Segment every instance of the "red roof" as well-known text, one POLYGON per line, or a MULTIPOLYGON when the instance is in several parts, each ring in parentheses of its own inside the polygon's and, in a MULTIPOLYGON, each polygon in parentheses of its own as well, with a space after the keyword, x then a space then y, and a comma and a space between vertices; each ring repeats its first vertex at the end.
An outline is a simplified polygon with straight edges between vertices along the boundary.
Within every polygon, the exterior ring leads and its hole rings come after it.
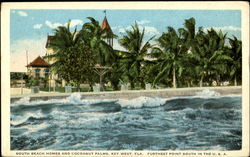
POLYGON ((106 16, 105 16, 101 26, 102 29, 107 28, 106 32, 107 31, 108 32, 112 32, 111 27, 110 27, 108 22, 106 16))
POLYGON ((47 67, 51 65, 39 56, 29 64, 28 63, 27 67, 31 67, 29 66, 34 67, 47 67))

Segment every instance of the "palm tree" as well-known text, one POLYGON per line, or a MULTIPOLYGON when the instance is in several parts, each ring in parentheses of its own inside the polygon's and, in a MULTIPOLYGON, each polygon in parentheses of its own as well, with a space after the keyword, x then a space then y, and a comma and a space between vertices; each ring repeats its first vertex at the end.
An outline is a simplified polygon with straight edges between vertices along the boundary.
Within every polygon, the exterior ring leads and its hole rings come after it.
POLYGON ((60 76, 68 82, 71 80, 70 74, 71 76, 70 67, 67 66, 69 62, 70 64, 70 59, 69 55, 71 54, 71 48, 73 47, 79 42, 77 33, 76 28, 72 34, 70 31, 70 20, 65 28, 65 26, 60 26, 55 29, 55 36, 54 34, 53 39, 51 42, 49 46, 50 47, 53 49, 54 53, 45 57, 47 58, 55 60, 51 67, 56 73, 60 74, 60 76))
MULTIPOLYGON (((79 34, 83 37, 84 41, 89 45, 94 53, 93 53, 95 60, 95 64, 101 67, 105 67, 104 66, 108 67, 112 67, 112 65, 114 62, 116 56, 115 55, 112 46, 105 42, 105 39, 108 38, 114 38, 117 36, 111 32, 107 31, 107 28, 102 29, 98 21, 91 17, 89 17, 87 18, 91 21, 89 22, 84 24, 82 29, 79 34)), ((102 75, 100 75, 100 85, 101 90, 104 90, 104 86, 103 79, 104 79, 102 75)), ((112 83, 117 82, 115 81, 111 81, 112 83)))
POLYGON ((143 44, 143 41, 145 30, 144 28, 140 33, 139 27, 136 22, 135 25, 132 26, 132 30, 126 30, 126 35, 122 35, 124 36, 119 40, 119 44, 123 47, 129 52, 124 55, 126 56, 122 62, 124 62, 123 66, 124 68, 124 73, 128 76, 128 80, 129 78, 131 84, 131 88, 134 88, 134 81, 140 81, 142 89, 143 88, 145 87, 144 81, 141 75, 141 70, 143 65, 144 59, 144 58, 147 54, 148 50, 153 46, 148 42, 153 39, 153 37, 151 38, 143 44))
POLYGON ((122 65, 120 57, 116 56, 115 59, 114 59, 110 70, 107 74, 107 78, 111 83, 112 86, 114 90, 118 90, 119 89, 118 85, 119 87, 119 83, 122 78, 123 70, 121 67, 122 67, 122 65))
POLYGON ((80 84, 87 80, 89 76, 91 76, 93 72, 91 70, 94 64, 94 61, 93 52, 90 47, 85 41, 85 35, 84 37, 82 33, 77 32, 76 27, 72 34, 70 30, 70 20, 65 28, 65 26, 60 26, 55 29, 55 34, 49 46, 54 50, 54 53, 46 57, 50 58, 54 58, 55 62, 51 65, 54 71, 58 74, 67 82, 73 82, 79 88, 80 84))
POLYGON ((228 71, 226 65, 229 61, 233 60, 225 53, 225 48, 224 43, 225 45, 226 34, 223 34, 220 30, 218 34, 214 29, 208 30, 207 34, 202 31, 202 29, 200 29, 197 34, 196 37, 196 46, 193 47, 193 51, 189 55, 190 58, 192 62, 190 62, 194 65, 194 69, 196 73, 200 78, 200 87, 203 86, 203 82, 205 77, 206 79, 210 78, 214 75, 218 78, 220 77, 219 76, 224 74, 228 71))
MULTIPOLYGON (((189 19, 186 19, 184 23, 184 28, 180 28, 179 31, 181 35, 180 35, 183 42, 182 41, 182 46, 185 46, 188 54, 192 53, 193 50, 196 45, 196 34, 195 30, 196 30, 195 26, 196 22, 194 18, 193 17, 189 19)), ((187 57, 183 57, 183 63, 185 63, 184 69, 183 70, 183 74, 181 80, 182 83, 186 83, 188 87, 192 86, 194 81, 195 76, 196 77, 193 71, 194 67, 191 63, 190 65, 191 60, 188 58, 188 55, 186 55, 187 57)), ((199 30, 203 29, 200 26, 199 30)))
POLYGON ((101 65, 103 66, 107 65, 111 65, 113 63, 113 59, 115 58, 113 50, 113 48, 103 40, 107 37, 116 37, 116 35, 111 32, 107 32, 106 30, 107 28, 102 29, 98 21, 91 17, 89 17, 87 18, 91 21, 89 22, 84 24, 83 27, 82 31, 80 31, 81 37, 82 35, 85 41, 85 42, 89 42, 90 47, 92 48, 94 52, 94 56, 96 59, 96 63, 101 65))
POLYGON ((157 57, 158 65, 160 71, 156 77, 154 81, 153 86, 165 76, 168 76, 171 72, 172 74, 173 88, 177 88, 176 78, 178 73, 178 76, 181 76, 182 72, 184 68, 183 59, 187 51, 187 47, 183 46, 183 40, 179 37, 181 37, 181 32, 177 33, 172 27, 168 27, 168 31, 167 33, 163 33, 157 40, 160 48, 154 48, 151 54, 152 54, 153 57, 157 57))
POLYGON ((242 42, 239 40, 234 36, 233 35, 233 39, 229 38, 229 42, 230 46, 229 51, 229 55, 232 59, 230 63, 229 62, 230 71, 231 69, 230 75, 232 79, 233 77, 234 81, 234 85, 237 86, 237 79, 240 79, 242 71, 241 69, 242 65, 241 66, 242 60, 242 42))
MULTIPOLYGON (((195 26, 196 22, 194 18, 189 18, 191 19, 186 19, 184 23, 185 28, 180 28, 179 31, 181 35, 182 40, 183 38, 183 42, 182 44, 186 46, 188 48, 189 52, 192 52, 192 49, 195 45, 195 39, 196 35, 195 30, 195 26)), ((201 29, 200 27, 199 29, 201 29)))

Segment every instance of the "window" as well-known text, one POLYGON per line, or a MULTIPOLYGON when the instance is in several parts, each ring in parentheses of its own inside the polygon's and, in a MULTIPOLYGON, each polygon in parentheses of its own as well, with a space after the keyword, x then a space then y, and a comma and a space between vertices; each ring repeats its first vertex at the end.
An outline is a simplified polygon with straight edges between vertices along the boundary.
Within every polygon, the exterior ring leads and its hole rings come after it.
POLYGON ((47 67, 46 69, 44 69, 45 74, 45 78, 48 78, 49 76, 50 71, 49 70, 47 67))
POLYGON ((35 77, 38 78, 40 77, 40 69, 35 69, 35 77))

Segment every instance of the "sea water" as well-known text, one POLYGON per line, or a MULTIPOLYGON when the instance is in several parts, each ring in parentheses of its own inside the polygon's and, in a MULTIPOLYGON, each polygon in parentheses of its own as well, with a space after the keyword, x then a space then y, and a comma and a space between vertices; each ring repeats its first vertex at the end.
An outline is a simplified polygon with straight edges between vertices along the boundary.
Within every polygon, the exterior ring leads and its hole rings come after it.
POLYGON ((65 99, 44 101, 30 102, 28 98, 24 98, 14 104, 11 104, 11 150, 237 150, 241 149, 242 143, 241 96, 221 96, 217 93, 212 91, 203 91, 192 97, 179 97, 168 99, 145 97, 141 97, 130 100, 121 99, 115 100, 91 100, 81 99, 80 93, 74 93, 69 97, 65 99))

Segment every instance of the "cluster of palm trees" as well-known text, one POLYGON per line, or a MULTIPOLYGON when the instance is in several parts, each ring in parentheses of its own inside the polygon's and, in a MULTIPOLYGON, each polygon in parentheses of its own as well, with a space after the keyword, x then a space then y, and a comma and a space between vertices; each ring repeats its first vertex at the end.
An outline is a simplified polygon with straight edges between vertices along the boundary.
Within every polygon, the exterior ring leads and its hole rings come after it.
POLYGON ((242 43, 235 37, 231 38, 227 38, 227 34, 223 34, 222 31, 217 31, 212 28, 204 31, 201 27, 196 31, 194 18, 187 19, 184 23, 184 28, 180 28, 176 30, 172 27, 167 27, 167 32, 162 33, 160 37, 155 39, 152 37, 145 42, 145 30, 140 30, 137 24, 133 25, 131 29, 126 30, 125 34, 118 40, 119 44, 127 51, 115 50, 105 41, 108 37, 117 38, 117 36, 100 27, 99 22, 93 18, 89 17, 90 22, 84 24, 80 31, 74 30, 72 34, 70 30, 70 20, 67 26, 60 26, 55 29, 55 35, 50 45, 53 49, 55 53, 46 57, 52 57, 57 60, 52 66, 54 72, 59 74, 65 81, 72 82, 78 87, 81 83, 87 83, 91 86, 98 81, 98 77, 93 70, 96 65, 107 66, 112 67, 105 77, 104 82, 110 82, 114 90, 118 90, 121 82, 130 83, 132 90, 137 86, 145 89, 145 83, 150 83, 155 87, 162 85, 169 87, 183 87, 206 86, 211 86, 213 82, 218 85, 227 81, 231 84, 237 85, 241 83, 242 43))

